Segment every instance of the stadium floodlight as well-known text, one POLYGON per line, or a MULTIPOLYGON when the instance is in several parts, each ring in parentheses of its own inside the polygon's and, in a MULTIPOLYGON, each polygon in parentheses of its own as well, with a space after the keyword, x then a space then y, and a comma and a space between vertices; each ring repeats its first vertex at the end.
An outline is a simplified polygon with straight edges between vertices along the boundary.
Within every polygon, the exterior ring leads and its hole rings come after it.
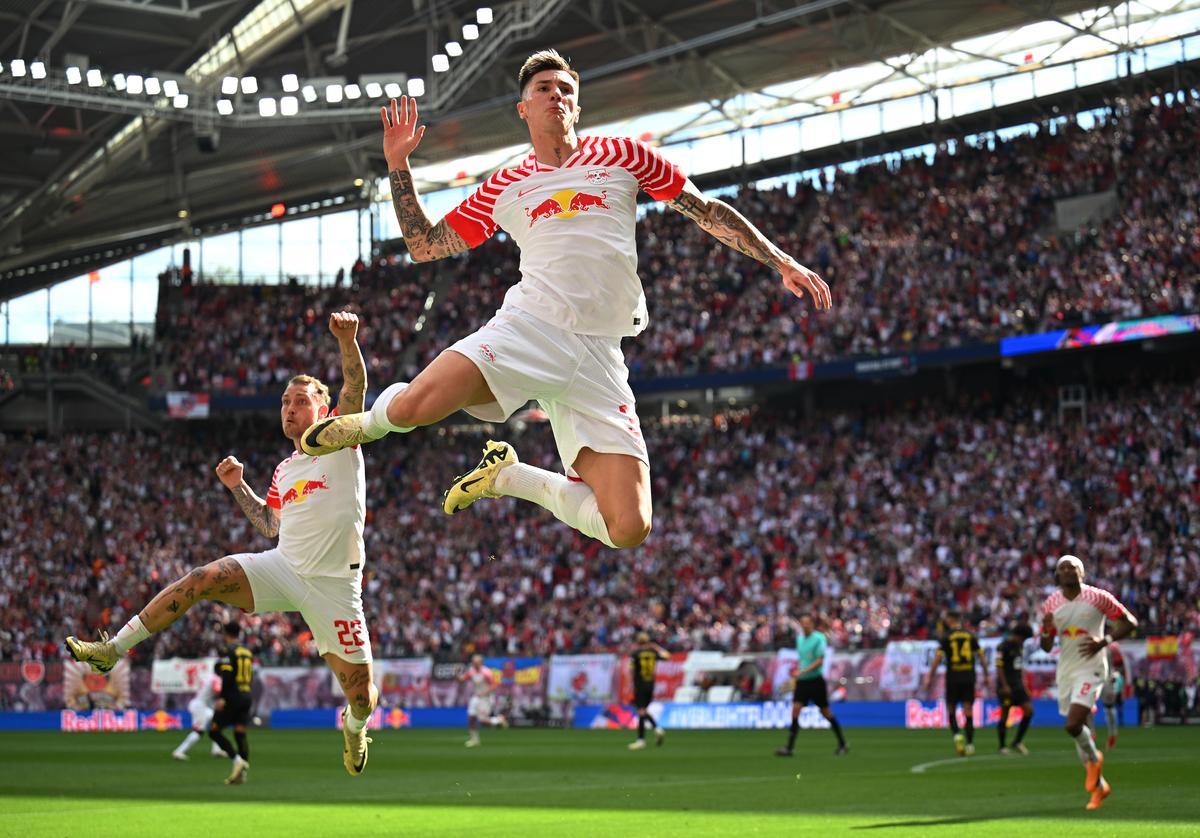
POLYGON ((221 115, 228 116, 232 114, 234 109, 232 100, 227 99, 218 99, 216 103, 217 112, 221 115))
MULTIPOLYGON (((118 73, 112 77, 112 81, 114 88, 118 91, 124 91, 126 87, 126 79, 124 74, 118 73)), ((89 74, 88 81, 90 86, 92 80, 91 76, 91 72, 89 69, 89 74)))
POLYGON ((358 84, 351 83, 344 86, 344 91, 346 99, 353 100, 360 98, 362 94, 362 92, 358 84))
POLYGON ((448 56, 453 57, 458 57, 462 55, 463 51, 462 46, 456 41, 448 41, 445 46, 445 51, 448 56))
POLYGON ((385 91, 388 98, 397 98, 402 95, 402 87, 397 83, 394 82, 386 84, 385 91))
POLYGON ((462 28, 462 36, 464 40, 473 40, 478 39, 479 35, 478 25, 472 23, 470 24, 464 24, 462 28))
POLYGON ((425 92, 425 84, 423 79, 418 77, 408 79, 408 94, 414 98, 423 96, 425 92))
POLYGON ((24 77, 26 73, 26 65, 23 59, 14 59, 11 63, 11 72, 14 77, 24 77))
POLYGON ((160 80, 154 76, 150 76, 145 79, 144 88, 147 95, 156 96, 162 92, 162 88, 160 80))
POLYGON ((82 79, 82 72, 79 67, 71 66, 66 68, 65 74, 68 84, 73 85, 81 83, 82 79))
POLYGON ((318 97, 317 91, 313 85, 305 85, 302 89, 302 96, 306 103, 310 103, 315 102, 318 97))
POLYGON ((174 107, 178 109, 183 109, 187 107, 189 100, 189 96, 185 93, 179 93, 172 97, 174 107))
POLYGON ((179 91, 178 82, 174 79, 167 79, 162 82, 162 90, 164 95, 172 99, 179 95, 179 91))
POLYGON ((30 75, 34 79, 40 80, 46 78, 47 73, 45 65, 41 60, 35 60, 29 64, 30 75))
POLYGON ((384 92, 383 86, 377 82, 370 82, 365 85, 365 92, 368 98, 378 98, 382 96, 384 92))
POLYGON ((285 92, 294 92, 298 91, 300 86, 297 74, 289 73, 282 76, 281 80, 282 88, 285 92))
POLYGON ((476 14, 477 22, 482 25, 492 24, 493 20, 493 15, 491 7, 481 7, 477 9, 476 14))
POLYGON ((263 97, 258 100, 258 107, 260 115, 264 117, 273 117, 276 113, 276 100, 272 97, 263 97))
POLYGON ((127 77, 126 84, 126 92, 132 95, 138 95, 142 94, 144 87, 144 79, 139 75, 131 74, 127 77))
POLYGON ((258 85, 256 77, 252 76, 245 76, 240 79, 240 87, 243 94, 248 95, 252 95, 258 91, 258 85))
POLYGON ((231 96, 236 94, 239 82, 237 77, 227 76, 223 78, 221 86, 221 93, 226 96, 231 96))
POLYGON ((292 116, 298 114, 298 99, 294 96, 282 96, 279 101, 280 113, 285 116, 292 116))
POLYGON ((99 87, 103 85, 103 79, 101 71, 96 68, 90 68, 86 74, 86 80, 89 87, 99 87))
POLYGON ((439 53, 435 53, 431 59, 432 67, 435 72, 447 72, 449 68, 449 60, 446 55, 439 53))
POLYGON ((341 84, 330 84, 325 87, 325 98, 328 103, 332 104, 336 104, 341 102, 343 98, 343 88, 341 84))

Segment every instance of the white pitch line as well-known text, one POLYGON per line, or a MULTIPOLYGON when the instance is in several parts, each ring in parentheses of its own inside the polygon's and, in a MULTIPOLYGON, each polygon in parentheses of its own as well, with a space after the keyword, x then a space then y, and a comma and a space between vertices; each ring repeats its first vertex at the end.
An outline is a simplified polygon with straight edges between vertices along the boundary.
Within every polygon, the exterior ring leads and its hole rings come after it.
MULTIPOLYGON (((943 765, 976 762, 987 760, 1010 759, 1014 759, 1014 757, 997 754, 991 754, 971 757, 957 757, 928 762, 912 766, 910 772, 916 774, 921 774, 925 773, 927 769, 943 765)), ((1026 757, 1019 757, 1023 759, 1026 757)))

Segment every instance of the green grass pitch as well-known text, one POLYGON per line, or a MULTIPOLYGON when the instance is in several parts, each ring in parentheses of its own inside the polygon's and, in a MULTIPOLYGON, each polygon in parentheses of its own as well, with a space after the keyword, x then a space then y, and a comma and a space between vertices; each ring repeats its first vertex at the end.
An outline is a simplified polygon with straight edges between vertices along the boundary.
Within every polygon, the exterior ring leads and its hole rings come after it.
POLYGON ((0 836, 246 836, 373 835, 662 836, 819 835, 1066 836, 1200 835, 1200 728, 1125 729, 1105 771, 1115 790, 1101 812, 1086 812, 1083 774, 1072 744, 1060 729, 1035 729, 1030 736, 1031 757, 997 756, 994 729, 979 732, 976 757, 956 759, 946 732, 849 729, 851 755, 837 758, 828 731, 802 731, 793 759, 772 756, 786 735, 781 731, 671 731, 664 747, 629 752, 627 732, 540 730, 483 731, 483 748, 466 750, 461 730, 374 731, 368 771, 351 779, 341 766, 341 735, 335 731, 252 731, 250 781, 240 788, 222 785, 229 763, 209 757, 207 740, 196 745, 187 764, 170 760, 181 733, 102 734, 0 733, 0 836))

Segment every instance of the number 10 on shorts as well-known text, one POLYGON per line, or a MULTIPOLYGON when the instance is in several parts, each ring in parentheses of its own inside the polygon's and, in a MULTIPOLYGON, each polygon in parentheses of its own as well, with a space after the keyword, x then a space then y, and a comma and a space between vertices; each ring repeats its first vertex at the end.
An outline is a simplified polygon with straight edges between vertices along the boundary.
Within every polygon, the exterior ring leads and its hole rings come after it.
POLYGON ((362 621, 358 620, 349 621, 345 620, 335 620, 333 624, 338 633, 338 640, 341 645, 348 649, 355 647, 362 647, 363 641, 359 634, 362 627, 362 621))

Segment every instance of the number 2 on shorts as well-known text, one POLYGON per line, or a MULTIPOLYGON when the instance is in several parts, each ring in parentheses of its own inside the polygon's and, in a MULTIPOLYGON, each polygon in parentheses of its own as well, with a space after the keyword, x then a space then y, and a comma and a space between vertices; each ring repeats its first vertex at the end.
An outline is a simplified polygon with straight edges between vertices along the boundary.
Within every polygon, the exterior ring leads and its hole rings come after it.
POLYGON ((345 647, 361 647, 363 642, 359 634, 359 632, 362 627, 360 620, 347 621, 348 620, 334 620, 334 626, 338 631, 338 642, 345 647))

